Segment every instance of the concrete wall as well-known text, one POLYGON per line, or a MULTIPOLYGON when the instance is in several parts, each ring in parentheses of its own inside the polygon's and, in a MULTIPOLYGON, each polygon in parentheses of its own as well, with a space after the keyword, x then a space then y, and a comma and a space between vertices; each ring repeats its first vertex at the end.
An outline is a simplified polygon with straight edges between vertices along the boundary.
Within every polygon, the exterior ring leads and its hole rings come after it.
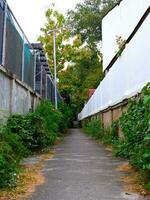
MULTIPOLYGON (((97 119, 99 119, 101 123, 102 121, 103 126, 105 129, 109 128, 112 124, 114 122, 118 120, 123 114, 124 113, 127 111, 128 104, 128 100, 125 101, 119 104, 108 109, 102 111, 91 116, 86 118, 81 121, 81 125, 83 123, 87 123, 92 120, 97 119)), ((121 130, 121 127, 118 127, 117 133, 119 138, 121 139, 125 137, 124 136, 121 130)))
POLYGON ((4 121, 11 113, 18 113, 23 114, 27 113, 31 110, 34 110, 37 104, 40 102, 41 98, 38 94, 34 92, 31 88, 24 83, 17 79, 14 74, 11 73, 1 66, 0 67, 0 123, 4 121))
MULTIPOLYGON (((118 120, 123 114, 124 113, 127 111, 127 107, 128 103, 127 101, 123 102, 122 103, 115 106, 111 108, 110 109, 103 112, 102 115, 103 116, 102 119, 101 118, 103 124, 105 128, 110 127, 112 123, 118 120)), ((124 137, 120 127, 118 127, 118 134, 119 138, 123 138, 124 137)))

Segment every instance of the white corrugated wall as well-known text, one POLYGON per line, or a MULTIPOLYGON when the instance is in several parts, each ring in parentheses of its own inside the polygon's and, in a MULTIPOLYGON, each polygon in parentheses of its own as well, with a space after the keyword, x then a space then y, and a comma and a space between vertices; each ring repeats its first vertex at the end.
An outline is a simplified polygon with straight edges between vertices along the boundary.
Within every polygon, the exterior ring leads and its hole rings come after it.
MULTIPOLYGON (((109 71, 104 79, 100 84, 91 98, 87 103, 79 115, 79 121, 87 117, 97 113, 109 107, 121 102, 125 99, 131 97, 140 92, 143 87, 150 81, 150 41, 149 37, 150 33, 150 13, 136 34, 130 42, 126 47, 122 54, 109 71)), ((127 20, 132 20, 132 14, 130 13, 126 16, 127 20)), ((131 0, 124 0, 123 3, 127 2, 131 2, 131 0)), ((143 14, 147 10, 143 10, 143 14)), ((113 17, 111 20, 114 21, 113 17)), ((148 2, 150 1, 148 0, 145 1, 148 2)), ((144 2, 145 0, 141 0, 144 2)), ((139 0, 137 2, 141 1, 139 0)), ((106 22, 107 16, 105 22, 106 22)), ((110 23, 110 21, 107 22, 110 23)))

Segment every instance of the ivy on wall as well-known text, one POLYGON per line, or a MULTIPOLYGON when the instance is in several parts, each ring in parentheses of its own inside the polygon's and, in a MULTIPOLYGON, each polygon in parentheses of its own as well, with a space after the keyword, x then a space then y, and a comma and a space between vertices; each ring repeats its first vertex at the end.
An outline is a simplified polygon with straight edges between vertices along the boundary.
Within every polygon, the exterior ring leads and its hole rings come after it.
POLYGON ((128 159, 130 163, 137 169, 142 172, 144 171, 145 177, 145 183, 150 190, 150 82, 142 91, 141 95, 139 97, 135 97, 130 100, 128 107, 127 112, 123 114, 121 118, 117 121, 112 124, 109 128, 105 129, 99 119, 95 119, 87 123, 83 123, 83 130, 91 136, 102 141, 103 143, 107 144, 111 144, 113 148, 113 153, 117 156, 123 157, 128 159), (117 132, 120 125, 122 131, 125 137, 121 140, 117 137, 118 133, 117 132))

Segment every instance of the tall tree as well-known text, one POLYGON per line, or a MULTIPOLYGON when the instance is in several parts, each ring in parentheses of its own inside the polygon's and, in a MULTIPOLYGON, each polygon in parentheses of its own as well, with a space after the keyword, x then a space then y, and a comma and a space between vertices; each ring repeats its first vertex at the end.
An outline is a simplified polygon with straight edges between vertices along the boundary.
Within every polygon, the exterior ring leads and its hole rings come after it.
POLYGON ((74 64, 69 65, 67 69, 68 70, 61 71, 59 75, 60 78, 59 87, 60 90, 70 94, 71 98, 72 101, 77 105, 78 109, 78 111, 80 111, 84 104, 88 99, 88 89, 92 88, 96 88, 99 84, 103 77, 102 69, 102 65, 100 64, 99 59, 95 53, 90 48, 86 47, 82 48, 80 48, 76 49, 74 58, 72 59, 73 63, 74 64))
POLYGON ((68 14, 67 21, 62 14, 55 10, 54 7, 49 8, 46 13, 47 22, 42 30, 41 28, 42 33, 39 39, 43 44, 46 53, 48 57, 50 66, 53 70, 53 34, 48 34, 49 30, 57 29, 56 35, 57 51, 57 69, 58 73, 59 81, 58 85, 61 92, 66 94, 69 95, 72 103, 75 104, 78 109, 73 109, 79 112, 84 104, 88 99, 88 89, 97 87, 102 79, 103 78, 102 65, 100 58, 100 53, 97 47, 98 42, 101 40, 101 23, 104 16, 113 5, 114 7, 116 0, 105 0, 105 2, 101 0, 85 0, 84 3, 77 5, 75 10, 70 11, 68 14), (65 67, 67 62, 69 65, 65 67))
POLYGON ((59 12, 55 9, 54 5, 52 5, 52 7, 47 10, 46 13, 46 17, 47 21, 43 28, 41 28, 41 37, 40 35, 39 40, 43 45, 44 49, 48 58, 49 64, 51 68, 51 69, 53 73, 53 47, 53 38, 54 32, 53 32, 55 29, 56 37, 57 57, 57 71, 59 71, 64 68, 64 63, 68 61, 70 61, 70 57, 72 52, 72 47, 70 43, 68 42, 70 38, 70 32, 68 29, 64 28, 66 21, 64 15, 59 12))
POLYGON ((121 0, 86 0, 82 3, 78 3, 75 9, 68 12, 68 26, 72 31, 72 33, 73 35, 80 34, 81 36, 83 44, 85 41, 89 46, 90 48, 97 49, 97 44, 102 38, 102 20, 104 16, 108 13, 110 9, 120 1, 121 0))

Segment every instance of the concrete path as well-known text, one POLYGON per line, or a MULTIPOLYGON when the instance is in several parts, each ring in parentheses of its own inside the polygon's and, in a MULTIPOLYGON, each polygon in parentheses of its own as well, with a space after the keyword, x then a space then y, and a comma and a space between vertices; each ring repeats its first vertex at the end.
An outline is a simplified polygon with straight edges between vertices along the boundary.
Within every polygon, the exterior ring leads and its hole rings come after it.
POLYGON ((124 162, 120 160, 111 156, 109 152, 105 150, 103 146, 94 141, 89 138, 78 129, 72 129, 70 135, 66 137, 62 143, 56 147, 56 155, 51 161, 47 161, 43 172, 46 178, 46 183, 41 186, 37 187, 36 192, 28 200, 122 200, 126 199, 143 200, 138 195, 126 194, 123 191, 123 183, 121 182, 119 177, 123 175, 121 172, 116 171, 116 167, 124 162))

